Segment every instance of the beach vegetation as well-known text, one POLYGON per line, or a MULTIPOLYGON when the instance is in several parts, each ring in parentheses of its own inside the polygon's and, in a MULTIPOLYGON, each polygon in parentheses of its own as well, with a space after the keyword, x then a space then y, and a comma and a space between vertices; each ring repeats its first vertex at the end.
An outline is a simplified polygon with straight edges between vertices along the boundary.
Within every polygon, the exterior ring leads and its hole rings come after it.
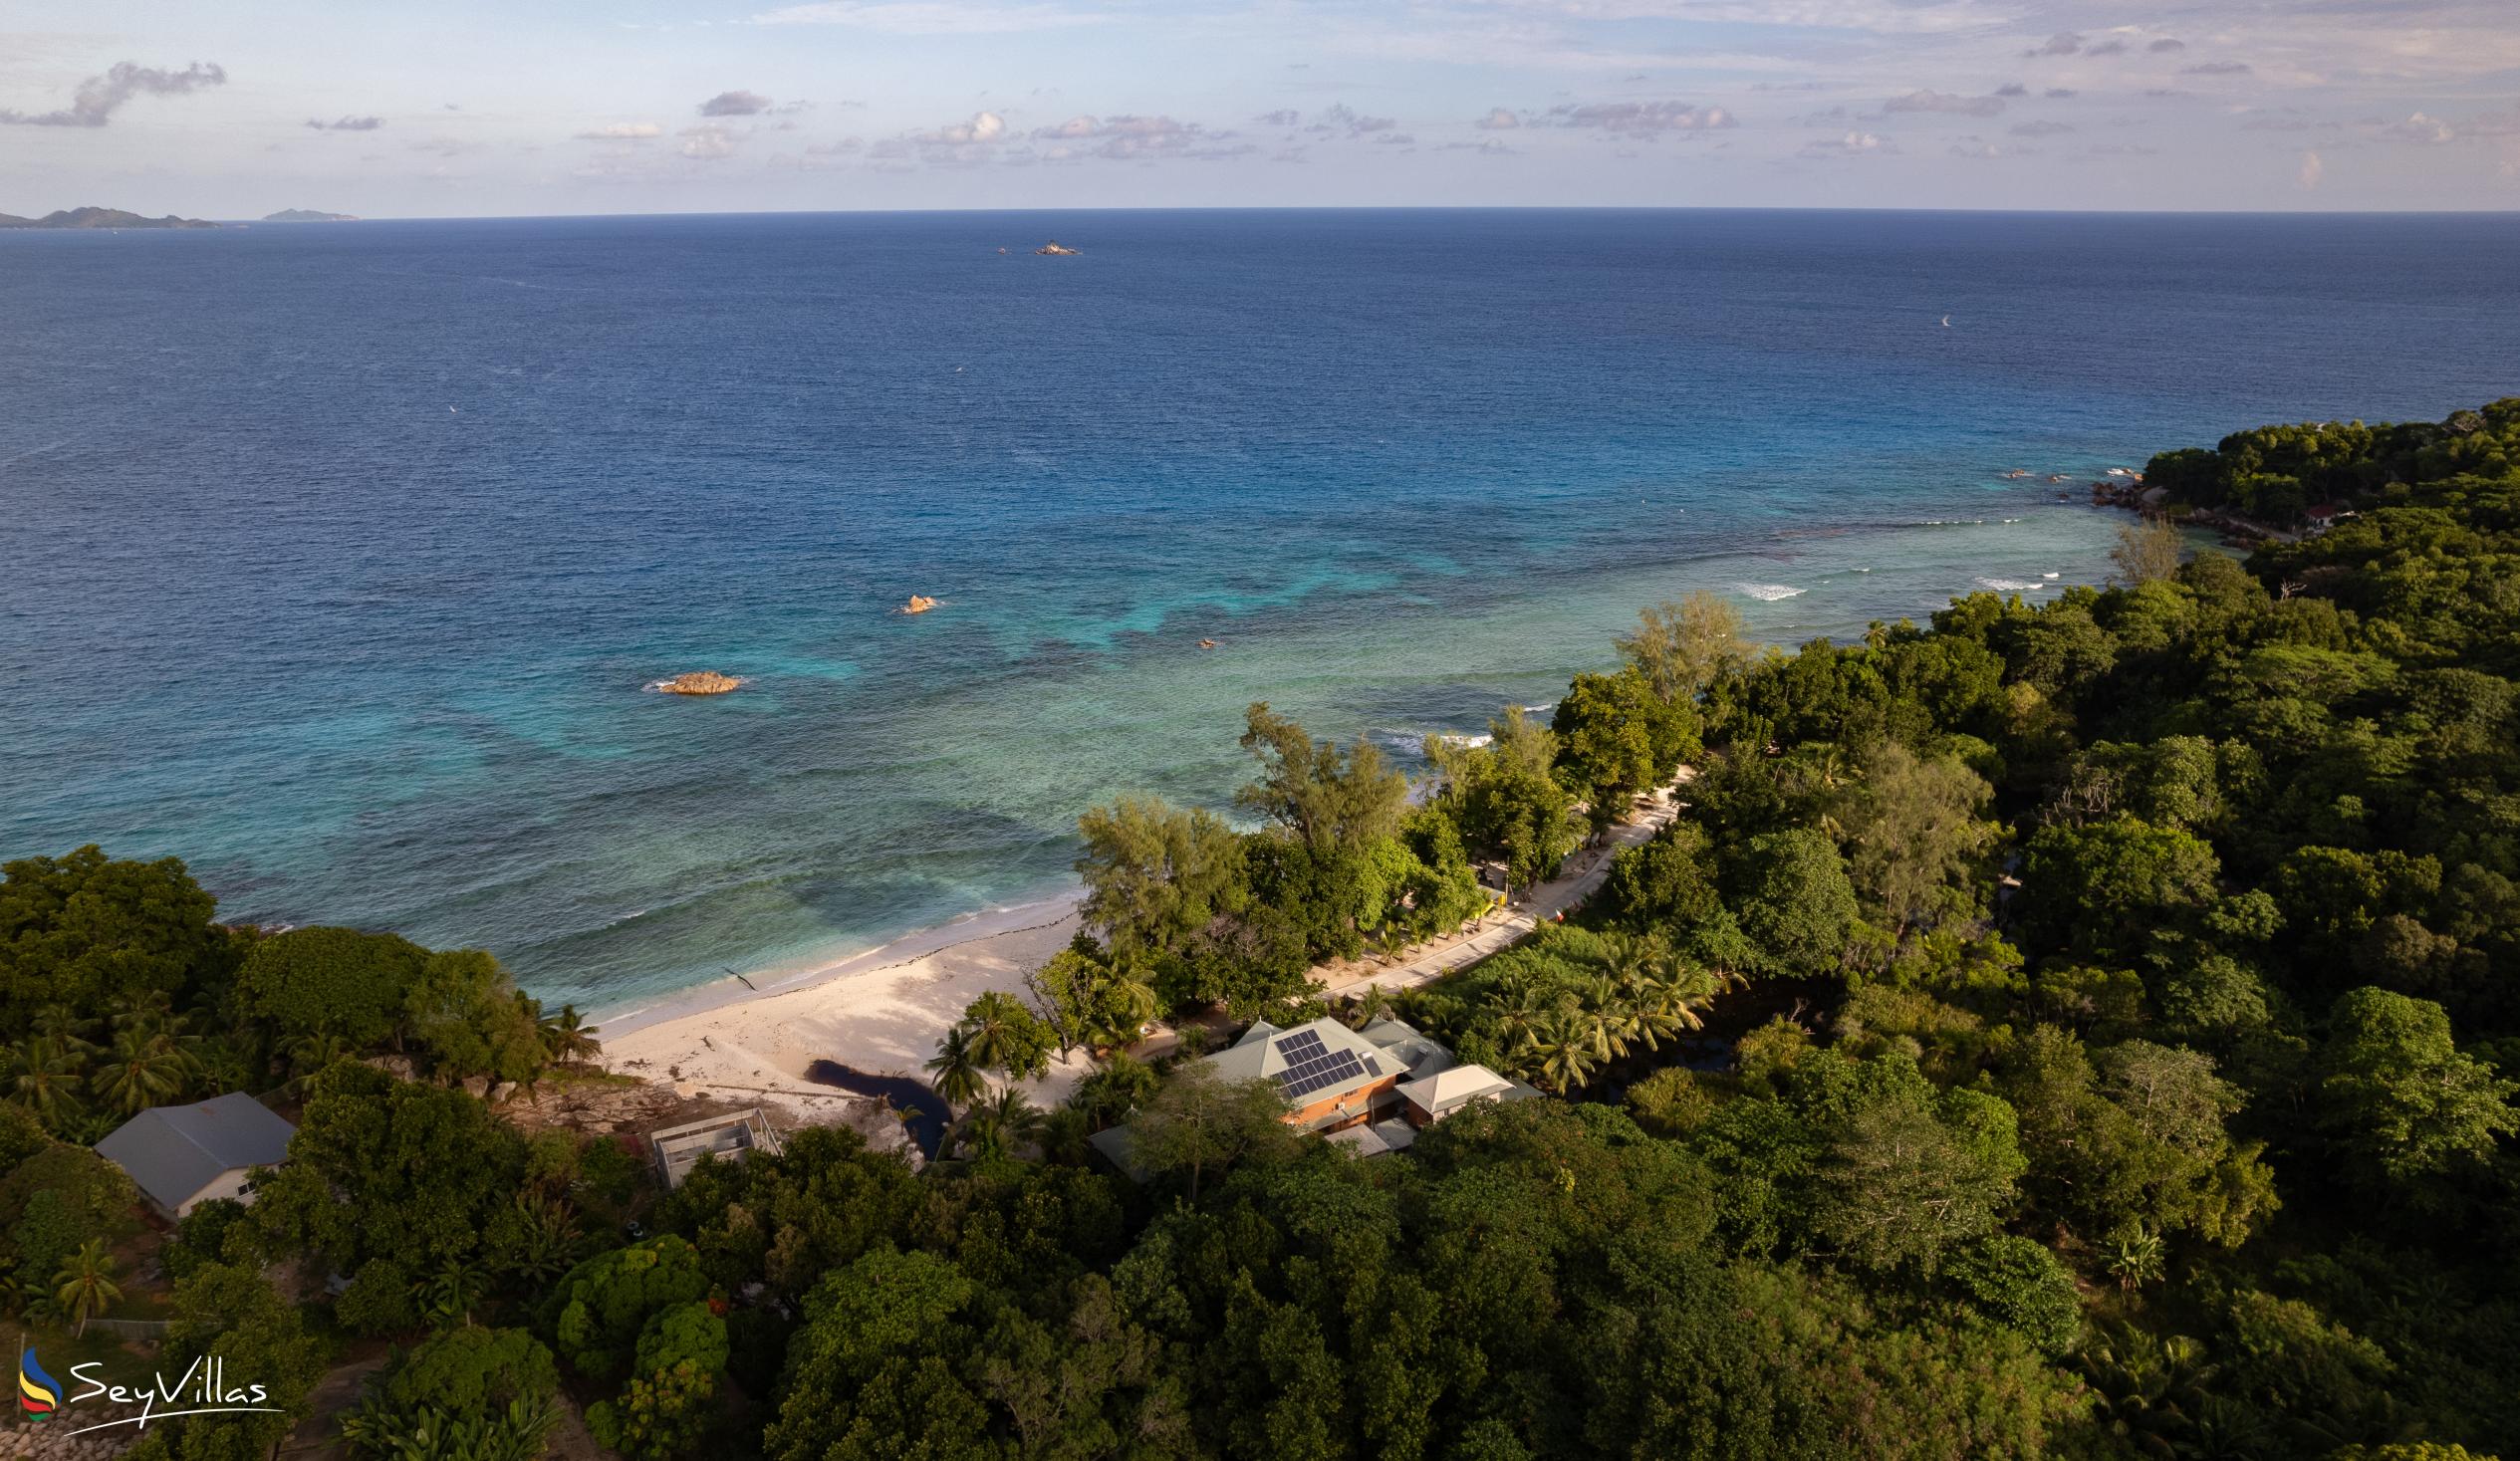
POLYGON ((1578 674, 1556 706, 1551 726, 1557 744, 1552 772, 1572 796, 1587 807, 1591 829, 1597 834, 1628 815, 1638 794, 1669 782, 1681 764, 1699 754, 1697 712, 1688 701, 1663 697, 1645 672, 1632 665, 1616 675, 1578 674))
POLYGON ((1676 602, 1667 601, 1639 610, 1638 627, 1614 641, 1623 660, 1644 677, 1657 697, 1679 706, 1693 703, 1720 674, 1746 660, 1753 648, 1741 610, 1714 594, 1701 589, 1676 602))
POLYGON ((2165 519, 2152 518, 2121 528, 2110 556, 2124 584, 2138 586, 2168 581, 2174 577, 2184 555, 2185 541, 2179 530, 2165 519))
POLYGON ((1521 707, 1507 707, 1489 726, 1484 743, 1430 736, 1424 753, 1441 780, 1432 806, 1451 821, 1470 853, 1500 862, 1508 887, 1527 887, 1552 877, 1585 836, 1577 797, 1557 774, 1560 745, 1553 729, 1529 718, 1521 707))
POLYGON ((1354 853, 1395 835, 1406 803, 1406 778, 1387 764, 1377 745, 1361 735, 1349 748, 1312 738, 1299 723, 1273 712, 1264 701, 1249 706, 1241 746, 1261 764, 1260 776, 1237 793, 1236 803, 1319 853, 1336 851, 1354 853))
POLYGON ((969 1059, 984 1071, 997 1071, 1009 1082, 1031 1079, 1044 1073, 1060 1042, 1052 1025, 1019 998, 1005 991, 989 990, 973 999, 955 1030, 966 1038, 969 1059))

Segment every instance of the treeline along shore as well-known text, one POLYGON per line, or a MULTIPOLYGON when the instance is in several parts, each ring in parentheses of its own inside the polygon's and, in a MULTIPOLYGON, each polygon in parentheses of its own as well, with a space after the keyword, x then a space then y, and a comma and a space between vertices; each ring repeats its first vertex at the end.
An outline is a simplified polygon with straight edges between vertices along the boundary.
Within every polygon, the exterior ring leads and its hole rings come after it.
POLYGON ((2151 461, 2158 516, 2127 528, 2114 581, 2035 604, 1984 593, 1849 642, 1756 652, 1711 598, 1646 610, 1612 673, 1578 676, 1546 723, 1508 709, 1484 742, 1438 741, 1416 795, 1368 743, 1334 746, 1253 705, 1242 819, 1130 798, 1083 818, 1079 915, 974 984, 959 1020, 906 1037, 954 1118, 931 1159, 844 1125, 798 1124, 737 1160, 704 1159, 668 1191, 636 1134, 548 1116, 626 1079, 598 1068, 600 1033, 517 992, 491 957, 342 929, 228 929, 177 862, 116 862, 95 850, 10 863, 0 890, 0 1009, 14 1038, 0 1122, 0 1291, 45 1373, 175 1371, 206 1357, 268 1389, 276 1413, 179 1416, 126 1434, 135 1454, 249 1461, 288 1438, 392 1461, 576 1453, 806 1458, 1919 1456, 2458 1458, 2520 1449, 2520 397, 2423 424, 2270 426, 2151 461), (1372 1159, 1292 1126, 1277 1091, 1201 1060, 1256 1022, 1388 1031, 1390 1018, 1530 1095, 1469 1103, 1372 1159), (98 1146, 139 1111, 241 1092, 295 1123, 279 1162, 170 1221, 98 1146), (1370 971, 1519 900, 1616 825, 1639 828, 1581 905, 1465 971, 1387 991, 1370 971), (2182 552, 2181 514, 2224 507, 2288 531, 2245 559, 2182 552), (1711 1059, 1697 1029, 1746 1008, 1772 1010, 1711 1059), (1650 825, 1627 821, 1686 765, 1693 773, 1650 825))

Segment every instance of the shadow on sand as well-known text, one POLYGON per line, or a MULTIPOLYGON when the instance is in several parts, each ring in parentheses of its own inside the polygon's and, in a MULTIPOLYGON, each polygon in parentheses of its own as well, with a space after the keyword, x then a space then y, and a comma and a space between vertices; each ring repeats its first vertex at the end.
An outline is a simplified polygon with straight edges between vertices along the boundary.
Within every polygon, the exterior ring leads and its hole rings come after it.
POLYGON ((806 1071, 806 1080, 858 1096, 883 1098, 904 1114, 904 1124, 923 1156, 934 1157, 952 1115, 949 1106, 925 1084, 909 1077, 872 1075, 835 1061, 817 1060, 806 1071))

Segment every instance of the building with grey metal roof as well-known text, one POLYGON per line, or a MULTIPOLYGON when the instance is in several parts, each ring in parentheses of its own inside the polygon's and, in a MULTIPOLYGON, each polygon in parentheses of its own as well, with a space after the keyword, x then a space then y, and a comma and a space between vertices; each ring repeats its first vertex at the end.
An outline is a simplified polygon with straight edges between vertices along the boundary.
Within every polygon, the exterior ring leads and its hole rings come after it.
POLYGON ((154 1107, 141 1111, 95 1145, 95 1150, 127 1173, 150 1204, 169 1219, 180 1219, 202 1203, 222 1197, 250 1201, 245 1185, 252 1169, 284 1163, 295 1126, 248 1095, 232 1093, 199 1102, 154 1107))

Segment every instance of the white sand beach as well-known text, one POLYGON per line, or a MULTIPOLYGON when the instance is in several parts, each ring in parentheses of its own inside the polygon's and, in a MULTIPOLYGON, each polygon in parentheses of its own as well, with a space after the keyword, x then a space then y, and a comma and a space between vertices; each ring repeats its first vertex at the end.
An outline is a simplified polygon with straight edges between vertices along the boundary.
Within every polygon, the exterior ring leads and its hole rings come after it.
MULTIPOLYGON (((609 1068, 694 1096, 761 1100, 802 1123, 829 1119, 842 1107, 831 1088, 804 1079, 813 1063, 829 1060, 869 1075, 924 1078, 923 1065, 972 999, 991 988, 1022 994, 1025 975, 1053 957, 1078 931, 1076 897, 1004 910, 927 931, 830 965, 780 977, 760 975, 757 991, 731 980, 604 1023, 600 1031, 609 1068)), ((1579 905, 1603 882, 1616 850, 1640 844, 1671 820, 1691 771, 1684 767, 1676 783, 1647 797, 1604 842, 1572 857, 1559 879, 1528 891, 1515 907, 1442 939, 1359 962, 1323 967, 1313 975, 1328 993, 1351 994, 1376 986, 1391 991, 1423 984, 1517 942, 1541 923, 1579 905)), ((1038 1105, 1063 1102, 1091 1067, 1082 1052, 1025 1087, 1038 1105)))
MULTIPOLYGON (((813 1063, 828 1060, 870 1075, 925 1078, 921 1067, 970 1001, 991 988, 1021 993, 1024 976, 1050 959, 1073 937, 1078 922, 1074 900, 1065 898, 925 932, 824 968, 794 975, 751 992, 727 980, 695 994, 608 1021, 601 1030, 605 1063, 613 1071, 671 1086, 688 1095, 760 1099, 804 1123, 829 1118, 834 1091, 804 1079, 813 1063)), ((1038 1104, 1062 1102, 1089 1067, 1082 1053, 1027 1088, 1038 1104)))

